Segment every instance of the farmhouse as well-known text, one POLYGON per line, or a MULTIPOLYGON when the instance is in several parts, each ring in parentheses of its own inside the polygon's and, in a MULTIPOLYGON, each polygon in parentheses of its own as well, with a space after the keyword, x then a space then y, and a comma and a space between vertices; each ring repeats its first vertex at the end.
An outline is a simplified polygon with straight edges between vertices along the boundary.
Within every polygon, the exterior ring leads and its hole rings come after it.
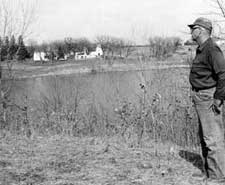
POLYGON ((87 55, 88 56, 86 51, 82 51, 84 52, 75 52, 75 55, 74 59, 76 60, 80 60, 87 59, 87 55))
POLYGON ((75 54, 75 58, 73 59, 78 60, 89 59, 101 57, 103 55, 103 51, 100 45, 97 45, 96 50, 94 51, 92 51, 88 54, 87 50, 85 48, 83 52, 76 52, 75 54))
POLYGON ((34 52, 33 56, 33 60, 36 61, 49 61, 49 58, 48 60, 47 56, 45 52, 34 52))

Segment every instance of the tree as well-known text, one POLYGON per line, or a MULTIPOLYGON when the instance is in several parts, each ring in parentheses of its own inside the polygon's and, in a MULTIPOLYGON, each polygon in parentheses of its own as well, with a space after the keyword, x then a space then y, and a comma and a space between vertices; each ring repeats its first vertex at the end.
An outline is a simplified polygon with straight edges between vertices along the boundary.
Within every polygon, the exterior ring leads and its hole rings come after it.
POLYGON ((131 47, 133 44, 131 41, 124 39, 111 36, 107 36, 103 35, 101 36, 97 36, 96 39, 96 43, 101 45, 102 48, 104 53, 104 58, 108 57, 113 58, 117 56, 122 57, 128 57, 131 53, 133 51, 131 48, 131 47))
MULTIPOLYGON (((0 61, 4 61, 3 53, 4 53, 1 45, 0 50, 0 61)), ((0 67, 1 69, 1 65, 0 67)))
POLYGON ((61 46, 59 46, 57 52, 57 56, 58 54, 57 58, 59 59, 63 59, 64 58, 64 54, 63 50, 61 46))
POLYGON ((29 36, 32 32, 32 24, 34 24, 36 19, 37 19, 37 10, 38 0, 0 0, 0 18, 1 16, 0 23, 0 33, 4 38, 6 35, 10 37, 14 34, 17 38, 21 34, 24 38, 29 36))
POLYGON ((0 47, 1 47, 3 43, 2 38, 1 36, 0 38, 0 47))
POLYGON ((129 40, 125 41, 125 49, 124 47, 125 52, 125 56, 126 58, 130 56, 135 50, 135 46, 134 48, 135 44, 135 43, 129 40))
POLYGON ((110 42, 111 42, 110 36, 102 35, 98 36, 96 38, 96 43, 101 45, 104 55, 104 58, 107 54, 111 49, 110 44, 111 46, 110 42))
POLYGON ((7 50, 9 46, 9 37, 7 36, 5 36, 4 43, 7 50))
POLYGON ((10 60, 14 59, 16 53, 18 48, 16 44, 14 35, 12 35, 12 36, 9 43, 7 59, 10 60))
POLYGON ((28 40, 27 46, 27 50, 29 55, 29 58, 32 58, 36 49, 37 49, 37 45, 38 45, 36 41, 32 40, 28 40))
POLYGON ((86 38, 77 38, 79 39, 74 39, 73 43, 74 41, 74 44, 73 44, 75 51, 76 51, 80 52, 84 50, 85 47, 87 50, 87 51, 91 51, 93 48, 93 44, 86 38))
MULTIPOLYGON (((28 37, 32 32, 32 26, 35 22, 36 17, 37 3, 38 0, 0 0, 0 38, 4 38, 7 36, 11 38, 12 34, 13 35, 18 38, 18 35, 22 35, 24 37, 28 37)), ((0 125, 2 119, 5 126, 7 123, 7 110, 10 106, 10 90, 12 86, 13 77, 12 72, 12 64, 11 60, 7 60, 8 71, 9 77, 6 77, 12 81, 7 80, 7 84, 3 86, 2 82, 4 82, 5 75, 2 75, 2 67, 0 64, 0 112, 1 117, 0 120, 0 125)), ((6 47, 6 53, 10 52, 14 53, 13 48, 9 49, 11 45, 9 44, 7 48, 7 42, 0 42, 0 57, 1 61, 4 60, 5 52, 6 47)), ((17 53, 17 56, 24 56, 24 54, 21 54, 26 52, 25 47, 22 42, 17 53)))
POLYGON ((28 53, 23 41, 23 37, 20 35, 18 39, 18 49, 16 53, 17 58, 19 61, 24 60, 28 57, 28 53))
POLYGON ((32 32, 32 24, 34 24, 36 19, 37 19, 37 9, 38 1, 40 0, 0 0, 0 37, 4 39, 0 47, 2 48, 0 50, 1 60, 9 59, 12 60, 12 55, 15 54, 15 48, 12 43, 10 46, 9 40, 13 35, 17 37, 22 34, 23 38, 28 37, 32 32), (10 54, 7 53, 10 52, 10 54))
POLYGON ((222 0, 210 0, 208 1, 212 4, 210 4, 212 8, 213 9, 209 12, 204 13, 207 15, 210 15, 211 18, 213 16, 216 20, 212 23, 214 23, 214 27, 213 32, 212 34, 217 37, 223 37, 223 38, 225 37, 224 26, 225 26, 224 23, 225 19, 224 21, 225 15, 225 2, 222 0))
POLYGON ((7 35, 6 37, 5 35, 4 40, 1 44, 1 48, 0 53, 1 57, 1 61, 3 61, 7 58, 9 45, 9 39, 7 35))
POLYGON ((176 51, 181 44, 181 39, 177 37, 151 37, 148 39, 149 45, 149 56, 147 57, 154 57, 159 59, 163 59, 167 57, 176 51))
POLYGON ((61 58, 64 58, 65 51, 65 47, 64 47, 65 45, 63 41, 56 41, 52 42, 48 44, 47 45, 48 48, 49 46, 50 58, 54 59, 52 58, 56 57, 57 59, 61 58))
POLYGON ((75 52, 74 41, 74 39, 70 37, 68 37, 64 39, 65 46, 66 52, 66 53, 75 52))

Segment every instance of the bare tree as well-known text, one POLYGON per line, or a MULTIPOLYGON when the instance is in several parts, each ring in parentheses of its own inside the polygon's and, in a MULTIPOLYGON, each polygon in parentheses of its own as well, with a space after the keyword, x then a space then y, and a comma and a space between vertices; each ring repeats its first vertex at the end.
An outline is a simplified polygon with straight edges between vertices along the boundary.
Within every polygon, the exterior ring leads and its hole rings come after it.
POLYGON ((0 66, 0 107, 2 118, 0 121, 0 125, 1 127, 5 127, 7 124, 7 109, 11 104, 9 96, 10 96, 10 92, 12 87, 13 78, 12 67, 12 63, 7 63, 7 72, 8 70, 7 79, 11 82, 6 85, 2 82, 4 81, 3 76, 3 68, 4 67, 0 66))
POLYGON ((161 59, 163 59, 167 57, 171 54, 175 52, 181 44, 181 39, 178 37, 150 37, 148 41, 149 41, 149 57, 155 57, 161 59))
POLYGON ((111 46, 110 42, 111 42, 110 36, 104 35, 99 35, 101 36, 97 36, 96 39, 96 43, 101 45, 102 49, 103 49, 104 57, 105 58, 107 56, 111 49, 110 44, 111 46))
MULTIPOLYGON (((38 0, 0 0, 0 37, 3 38, 10 37, 14 35, 16 38, 20 35, 24 38, 29 36, 32 32, 32 24, 36 21, 37 15, 36 13, 38 0)), ((7 124, 7 109, 12 106, 15 106, 19 108, 23 111, 26 110, 15 104, 10 101, 10 94, 13 82, 13 74, 12 70, 13 64, 13 59, 7 58, 6 65, 0 64, 0 126, 4 125, 5 127, 7 124), (8 75, 4 74, 8 73, 8 75)), ((2 46, 0 49, 2 50, 2 46)))
POLYGON ((206 15, 214 18, 215 20, 213 22, 214 26, 213 35, 219 37, 224 38, 225 36, 224 28, 225 18, 225 1, 223 0, 207 0, 210 6, 211 7, 212 7, 210 11, 202 14, 205 15, 206 15))
POLYGON ((125 58, 129 57, 136 49, 135 48, 135 43, 132 41, 128 40, 126 41, 125 42, 125 48, 124 46, 125 50, 124 48, 125 52, 125 58))
POLYGON ((206 14, 211 15, 215 15, 220 17, 222 17, 220 16, 225 17, 224 2, 223 0, 209 0, 210 6, 211 4, 212 9, 211 11, 206 13, 206 14))
POLYGON ((97 36, 95 41, 96 43, 101 45, 102 48, 104 53, 104 57, 107 58, 105 57, 113 58, 117 57, 124 58, 128 57, 134 50, 133 46, 134 44, 132 41, 121 38, 110 36, 104 35, 100 35, 102 36, 97 36))
POLYGON ((17 37, 22 34, 23 38, 27 37, 32 33, 32 29, 31 28, 33 23, 36 21, 37 17, 38 0, 0 0, 0 35, 3 37, 7 36, 11 37, 13 34, 16 38, 17 37))

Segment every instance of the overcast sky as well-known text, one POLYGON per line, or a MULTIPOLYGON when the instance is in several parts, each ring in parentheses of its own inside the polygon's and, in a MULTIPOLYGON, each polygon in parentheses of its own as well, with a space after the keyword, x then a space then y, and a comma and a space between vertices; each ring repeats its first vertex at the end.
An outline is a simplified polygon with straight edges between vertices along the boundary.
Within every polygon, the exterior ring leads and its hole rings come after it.
POLYGON ((67 37, 85 37, 92 39, 98 35, 110 35, 132 39, 138 42, 144 42, 147 37, 156 35, 161 36, 179 36, 183 38, 189 37, 182 32, 189 32, 189 31, 186 25, 193 22, 195 18, 199 17, 201 13, 206 13, 209 9, 209 0, 130 0, 45 0, 41 0, 38 9, 38 20, 35 28, 33 37, 37 40, 42 41, 46 41, 60 39, 67 37))

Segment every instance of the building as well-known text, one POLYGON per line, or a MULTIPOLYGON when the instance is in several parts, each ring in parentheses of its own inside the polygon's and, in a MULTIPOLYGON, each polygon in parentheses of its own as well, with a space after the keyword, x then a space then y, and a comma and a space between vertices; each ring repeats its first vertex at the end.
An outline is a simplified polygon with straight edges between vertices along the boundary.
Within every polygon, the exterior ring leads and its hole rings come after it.
POLYGON ((77 60, 83 60, 87 59, 87 54, 84 50, 84 52, 75 52, 75 56, 74 59, 77 60))
POLYGON ((100 45, 97 45, 96 49, 95 51, 91 51, 88 55, 87 49, 83 49, 85 50, 82 52, 76 52, 75 54, 75 58, 73 59, 77 60, 81 60, 90 59, 101 57, 103 55, 103 51, 100 45))
POLYGON ((47 54, 44 52, 34 52, 33 56, 33 60, 36 62, 37 61, 49 61, 48 57, 47 59, 47 54))

